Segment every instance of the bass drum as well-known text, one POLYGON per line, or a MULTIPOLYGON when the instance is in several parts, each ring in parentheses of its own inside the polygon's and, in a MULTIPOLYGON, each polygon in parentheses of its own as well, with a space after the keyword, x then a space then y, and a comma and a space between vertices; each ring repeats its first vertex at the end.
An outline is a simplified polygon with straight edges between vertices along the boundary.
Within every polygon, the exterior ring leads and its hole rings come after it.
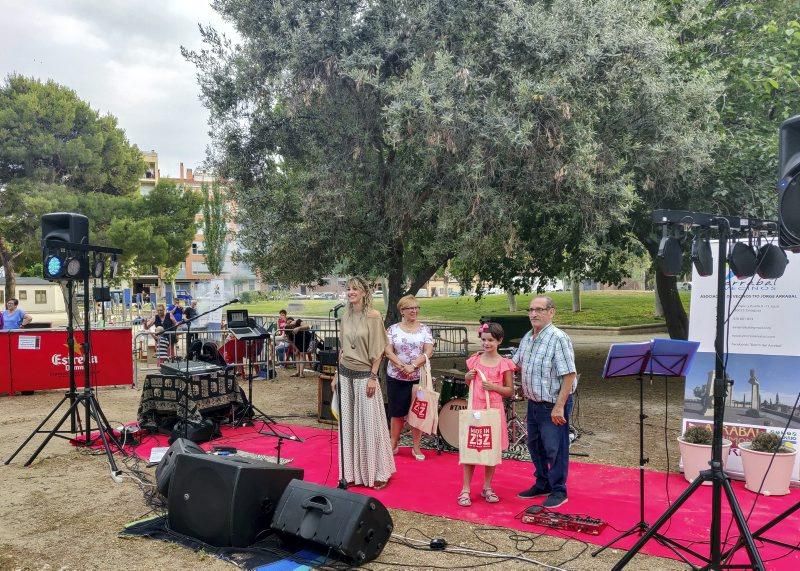
POLYGON ((440 408, 446 405, 450 401, 454 399, 461 399, 466 398, 468 394, 469 386, 462 380, 450 377, 444 377, 441 383, 439 404, 440 408))
POLYGON ((444 405, 439 412, 439 431, 440 435, 445 442, 453 448, 458 449, 459 441, 459 411, 467 409, 467 400, 460 398, 450 400, 444 405))

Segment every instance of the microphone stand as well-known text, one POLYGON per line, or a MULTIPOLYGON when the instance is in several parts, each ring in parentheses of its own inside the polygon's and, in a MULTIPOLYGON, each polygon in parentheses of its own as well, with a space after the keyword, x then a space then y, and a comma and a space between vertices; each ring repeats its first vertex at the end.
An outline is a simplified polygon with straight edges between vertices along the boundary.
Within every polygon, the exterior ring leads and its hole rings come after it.
POLYGON ((336 390, 339 391, 339 411, 337 419, 338 420, 339 442, 339 463, 341 476, 338 485, 338 489, 346 490, 348 486, 345 476, 344 461, 343 435, 342 428, 343 404, 341 396, 340 375, 340 357, 341 353, 338 326, 339 322, 338 311, 344 307, 344 305, 333 307, 334 324, 337 354, 336 367, 336 377, 337 383, 336 390))
MULTIPOLYGON (((187 351, 184 375, 184 398, 185 400, 182 412, 183 434, 183 438, 188 438, 188 417, 189 395, 189 383, 191 376, 189 372, 189 367, 190 361, 187 346, 187 351)), ((171 327, 164 330, 164 334, 169 331, 176 332, 179 325, 185 323, 187 326, 187 340, 188 340, 192 322, 200 318, 223 308, 229 305, 240 302, 238 298, 236 298, 186 320, 182 320, 180 324, 176 323, 171 327)))

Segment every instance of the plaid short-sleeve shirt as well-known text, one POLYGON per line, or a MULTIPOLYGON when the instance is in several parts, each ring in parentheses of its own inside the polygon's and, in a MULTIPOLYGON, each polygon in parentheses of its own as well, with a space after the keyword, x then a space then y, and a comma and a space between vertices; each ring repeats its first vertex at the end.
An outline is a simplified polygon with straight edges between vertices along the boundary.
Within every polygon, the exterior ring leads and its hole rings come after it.
MULTIPOLYGON (((532 330, 527 333, 520 342, 519 348, 512 358, 513 362, 521 368, 521 377, 523 392, 526 398, 533 401, 543 401, 553 403, 557 400, 563 376, 576 371, 572 342, 568 335, 550 323, 535 336, 532 330)), ((575 390, 576 381, 571 390, 575 390)))

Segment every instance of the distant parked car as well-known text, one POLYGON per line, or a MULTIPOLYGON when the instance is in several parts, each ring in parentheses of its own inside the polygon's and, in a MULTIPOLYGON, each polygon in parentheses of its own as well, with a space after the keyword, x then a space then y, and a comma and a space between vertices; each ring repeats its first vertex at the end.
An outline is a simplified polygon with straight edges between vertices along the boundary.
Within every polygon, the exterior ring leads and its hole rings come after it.
POLYGON ((299 293, 292 293, 294 294, 290 294, 289 299, 294 299, 307 300, 312 298, 308 295, 299 293))
POLYGON ((384 296, 382 291, 377 291, 372 294, 372 296, 373 298, 378 299, 383 299, 384 296))
POLYGON ((691 291, 692 287, 692 286, 691 282, 679 282, 678 285, 678 289, 680 290, 691 291))

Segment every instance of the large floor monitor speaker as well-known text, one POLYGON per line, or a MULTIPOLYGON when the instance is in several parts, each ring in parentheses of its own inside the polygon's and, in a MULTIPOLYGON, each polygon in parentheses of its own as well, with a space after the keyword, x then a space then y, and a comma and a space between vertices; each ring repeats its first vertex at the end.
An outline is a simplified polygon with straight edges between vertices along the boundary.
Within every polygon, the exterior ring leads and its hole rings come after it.
POLYGON ((194 455, 178 454, 169 491, 168 510, 168 521, 171 530, 200 540, 210 545, 221 547, 247 547, 254 543, 257 535, 270 527, 275 508, 284 491, 293 479, 302 479, 304 474, 302 469, 288 467, 264 461, 233 456, 223 457, 212 455, 194 455))
POLYGON ((175 463, 179 454, 196 454, 203 455, 207 453, 196 444, 189 439, 179 438, 172 444, 164 455, 156 468, 156 484, 158 492, 163 496, 167 498, 171 480, 175 467, 175 463))
POLYGON ((393 521, 387 509, 377 499, 339 489, 328 488, 312 483, 295 480, 289 484, 274 514, 272 528, 290 540, 304 540, 332 549, 353 563, 358 564, 370 561, 378 557, 389 539, 393 530, 393 521))

